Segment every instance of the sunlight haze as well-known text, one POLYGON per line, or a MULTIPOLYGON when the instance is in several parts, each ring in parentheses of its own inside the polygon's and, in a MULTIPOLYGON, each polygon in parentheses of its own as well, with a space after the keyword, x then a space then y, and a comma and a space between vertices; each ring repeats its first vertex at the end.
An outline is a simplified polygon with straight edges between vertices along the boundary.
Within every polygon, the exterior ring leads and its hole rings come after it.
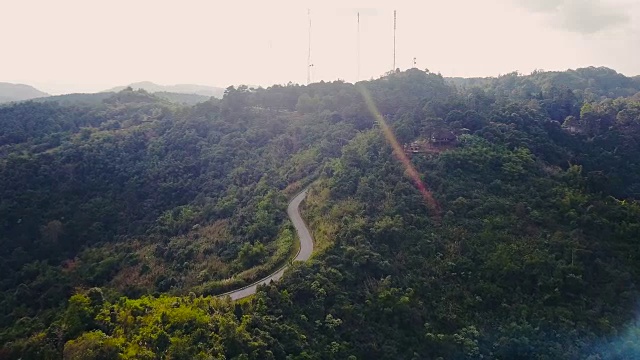
POLYGON ((312 81, 343 79, 350 82, 357 81, 357 35, 356 14, 360 12, 361 80, 378 77, 393 67, 393 9, 398 11, 396 68, 405 69, 413 66, 413 58, 417 58, 417 67, 450 76, 495 76, 517 70, 526 74, 535 69, 558 70, 588 66, 606 66, 630 76, 640 74, 640 36, 639 29, 640 7, 636 1, 612 0, 548 0, 535 2, 522 0, 386 1, 272 1, 268 2, 158 1, 121 1, 100 2, 73 0, 43 1, 1 1, 0 32, 4 34, 0 62, 0 81, 29 84, 49 93, 91 92, 139 81, 151 81, 161 84, 189 83, 225 87, 232 84, 269 85, 276 83, 307 83, 308 9, 312 12, 312 81))

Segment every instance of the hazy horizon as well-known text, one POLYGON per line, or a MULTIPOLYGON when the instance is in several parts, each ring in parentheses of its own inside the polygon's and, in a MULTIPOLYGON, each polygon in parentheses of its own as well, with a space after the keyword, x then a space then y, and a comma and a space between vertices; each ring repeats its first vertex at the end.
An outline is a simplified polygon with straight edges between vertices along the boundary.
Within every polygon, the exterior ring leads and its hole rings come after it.
POLYGON ((29 84, 47 93, 94 92, 142 81, 150 81, 160 85, 193 84, 222 87, 241 84, 264 86, 291 82, 305 84, 307 74, 308 24, 307 9, 311 9, 312 27, 312 81, 358 80, 356 14, 360 12, 360 80, 376 78, 393 68, 393 9, 398 13, 396 67, 403 70, 412 67, 414 56, 418 68, 439 72, 448 77, 477 77, 496 76, 518 70, 526 74, 536 69, 563 70, 589 66, 605 66, 629 76, 640 75, 640 29, 637 24, 640 19, 640 3, 632 0, 542 0, 535 3, 523 0, 489 0, 481 4, 466 0, 438 1, 415 4, 409 1, 353 1, 346 4, 336 1, 281 1, 267 4, 253 1, 241 4, 215 4, 199 0, 183 3, 145 0, 131 3, 120 0, 101 4, 72 0, 53 2, 30 0, 7 4, 0 18, 0 31, 14 35, 3 40, 3 55, 0 59, 0 82, 29 84))

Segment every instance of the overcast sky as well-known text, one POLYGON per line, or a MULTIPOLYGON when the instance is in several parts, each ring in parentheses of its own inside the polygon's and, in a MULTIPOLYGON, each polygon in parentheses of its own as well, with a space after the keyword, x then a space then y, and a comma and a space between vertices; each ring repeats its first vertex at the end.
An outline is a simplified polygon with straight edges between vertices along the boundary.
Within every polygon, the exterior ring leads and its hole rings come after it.
POLYGON ((594 65, 610 67, 627 75, 640 75, 640 0, 481 0, 309 1, 117 0, 103 1, 81 0, 0 0, 0 81, 31 84, 47 92, 97 91, 118 85, 147 80, 162 84, 189 83, 227 87, 232 84, 268 85, 289 82, 306 83, 307 69, 308 23, 307 8, 312 10, 312 81, 341 79, 352 82, 357 78, 357 32, 356 13, 360 11, 360 79, 376 78, 393 67, 393 9, 398 13, 396 67, 403 69, 411 67, 415 56, 418 67, 451 76, 494 76, 517 70, 527 73, 535 69, 558 70, 594 65))

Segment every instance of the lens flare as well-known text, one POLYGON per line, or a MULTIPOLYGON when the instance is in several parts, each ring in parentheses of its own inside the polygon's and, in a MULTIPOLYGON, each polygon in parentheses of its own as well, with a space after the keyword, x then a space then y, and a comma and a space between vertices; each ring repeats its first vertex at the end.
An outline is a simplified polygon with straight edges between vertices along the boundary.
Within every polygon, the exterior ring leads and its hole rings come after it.
POLYGON ((416 187, 423 197, 427 205, 437 218, 441 218, 441 210, 439 205, 425 184, 421 179, 420 175, 408 158, 393 132, 384 119, 384 118, 377 108, 368 90, 363 85, 356 85, 362 95, 368 109, 374 117, 387 141, 392 147, 394 156, 398 159, 405 169, 405 174, 412 180, 416 187))

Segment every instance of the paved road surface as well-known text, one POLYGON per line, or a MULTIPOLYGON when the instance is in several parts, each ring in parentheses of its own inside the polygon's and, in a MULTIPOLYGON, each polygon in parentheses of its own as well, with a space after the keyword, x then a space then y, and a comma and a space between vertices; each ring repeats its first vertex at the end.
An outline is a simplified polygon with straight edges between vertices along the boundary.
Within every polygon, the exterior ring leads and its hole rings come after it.
MULTIPOLYGON (((312 253, 313 249, 313 240, 308 229, 301 216, 299 210, 300 203, 303 201, 307 194, 307 188, 291 200, 288 206, 287 212, 297 232, 300 242, 300 249, 293 261, 304 261, 308 260, 312 253)), ((286 265, 270 275, 254 283, 239 289, 219 295, 220 297, 225 296, 230 296, 232 300, 237 300, 255 294, 258 285, 268 284, 272 281, 276 281, 281 278, 288 265, 286 265)))

